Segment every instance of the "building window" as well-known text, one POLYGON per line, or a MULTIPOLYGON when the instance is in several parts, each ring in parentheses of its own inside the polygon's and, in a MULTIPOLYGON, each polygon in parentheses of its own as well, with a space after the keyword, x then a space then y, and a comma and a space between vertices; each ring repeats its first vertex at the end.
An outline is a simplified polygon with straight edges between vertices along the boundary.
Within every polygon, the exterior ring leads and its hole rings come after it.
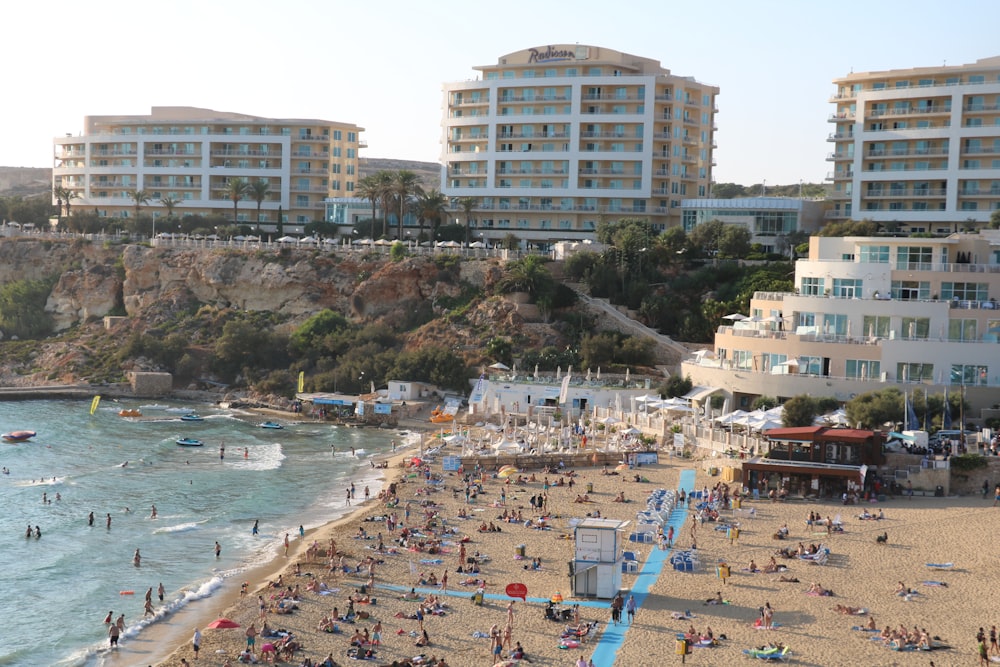
POLYGON ((892 281, 891 286, 891 297, 895 299, 904 300, 928 300, 930 297, 930 283, 926 281, 892 281))
POLYGON ((988 367, 984 365, 963 364, 956 364, 951 366, 950 380, 951 384, 972 385, 979 385, 984 386, 988 385, 988 367))
POLYGON ((929 337, 930 325, 930 318, 924 317, 909 317, 903 316, 901 322, 901 337, 908 339, 926 339, 929 337))
POLYGON ((896 268, 904 270, 932 270, 933 256, 933 248, 929 247, 907 247, 903 246, 898 249, 897 254, 897 261, 896 268))
POLYGON ((941 287, 941 299, 946 300, 973 301, 984 301, 988 300, 988 283, 972 283, 942 282, 941 287))
POLYGON ((880 362, 873 360, 856 360, 846 359, 845 374, 847 378, 858 379, 869 379, 873 378, 878 379, 880 376, 880 362))
POLYGON ((863 318, 863 328, 862 335, 872 337, 876 337, 887 338, 890 334, 890 316, 875 316, 865 315, 863 318))
POLYGON ((863 279, 849 279, 835 278, 833 281, 833 289, 832 293, 834 297, 849 298, 861 297, 863 293, 863 279))
POLYGON ((826 313, 823 319, 823 333, 843 336, 847 334, 848 322, 848 318, 846 314, 840 314, 826 313))
POLYGON ((803 295, 809 295, 816 296, 824 294, 824 278, 808 277, 803 277, 801 283, 800 290, 803 295))
POLYGON ((948 339, 951 341, 973 341, 977 340, 977 320, 973 319, 950 319, 948 325, 948 339))
POLYGON ((896 381, 908 382, 929 381, 933 379, 933 364, 918 362, 902 362, 897 363, 896 376, 896 381))

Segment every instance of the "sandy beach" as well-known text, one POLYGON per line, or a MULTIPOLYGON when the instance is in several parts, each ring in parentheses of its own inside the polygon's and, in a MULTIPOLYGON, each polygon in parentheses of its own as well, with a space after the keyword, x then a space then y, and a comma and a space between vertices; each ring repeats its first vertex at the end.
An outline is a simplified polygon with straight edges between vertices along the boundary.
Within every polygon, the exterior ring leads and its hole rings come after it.
MULTIPOLYGON (((520 642, 532 664, 572 666, 582 655, 590 659, 610 621, 609 601, 572 600, 566 566, 573 556, 571 520, 599 510, 602 517, 632 520, 654 488, 675 489, 682 470, 696 471, 694 488, 713 487, 721 478, 707 475, 698 461, 668 458, 640 469, 649 482, 633 482, 631 475, 605 475, 600 468, 578 470, 572 485, 548 489, 548 531, 502 522, 501 489, 506 491, 506 509, 537 520, 528 499, 542 493, 544 473, 533 469, 536 481, 517 486, 486 474, 483 494, 467 505, 460 476, 442 471, 438 459, 429 468, 440 484, 425 484, 421 469, 402 467, 413 455, 409 452, 390 460, 386 483, 397 482, 399 505, 391 509, 375 498, 344 519, 309 532, 267 568, 248 574, 249 594, 240 599, 237 585, 198 612, 203 635, 198 665, 236 664, 250 623, 260 629, 259 594, 271 604, 278 590, 267 585, 279 577, 302 590, 295 612, 265 616, 270 628, 291 631, 303 648, 284 664, 320 663, 330 653, 339 664, 352 664, 347 654, 352 634, 382 624, 382 638, 371 664, 389 665, 419 656, 445 658, 448 665, 494 665, 488 634, 493 624, 503 629, 508 617, 507 583, 525 583, 529 602, 515 601, 512 642, 520 642), (374 603, 353 605, 369 618, 339 623, 339 634, 320 631, 317 625, 335 609, 345 615, 349 597, 365 585, 369 572, 330 573, 325 553, 310 559, 306 550, 315 540, 323 553, 332 537, 351 570, 368 555, 376 558, 374 603), (568 603, 581 602, 580 620, 600 622, 577 649, 559 649, 564 623, 544 620, 544 600, 558 594, 568 603), (447 531, 441 553, 410 551, 395 544, 401 529, 389 532, 385 522, 371 519, 395 513, 410 529, 430 523, 447 531), (431 645, 416 647, 418 601, 401 599, 412 586, 422 597, 434 593, 444 606, 444 615, 428 614, 423 622, 431 645), (479 575, 458 574, 460 542, 465 538, 466 553, 488 555, 479 575), (471 599, 477 587, 460 582, 476 575, 486 580, 487 601, 479 607, 471 599), (234 629, 203 629, 214 616, 226 616, 243 627, 234 629), (422 575, 439 579, 448 571, 448 589, 418 583, 422 575), (326 585, 327 595, 304 590, 314 579, 326 585), (592 483, 591 504, 573 502, 592 483), (502 532, 478 532, 482 521, 500 526, 502 532), (535 557, 541 558, 541 570, 525 569, 535 557), (387 550, 375 551, 380 533, 387 550), (630 503, 612 502, 621 491, 630 503), (526 559, 516 558, 519 545, 524 545, 526 559), (458 518, 463 508, 472 518, 458 518), (370 539, 357 537, 362 528, 370 539)), ((740 510, 723 510, 719 518, 740 523, 740 535, 733 544, 712 520, 701 524, 690 509, 675 539, 677 548, 690 548, 693 526, 700 566, 693 572, 678 572, 667 561, 638 609, 633 625, 616 629, 623 637, 612 664, 649 665, 681 660, 674 652, 676 634, 692 628, 703 634, 709 626, 719 641, 716 647, 695 649, 686 659, 694 664, 725 665, 748 660, 742 650, 776 641, 788 646, 797 665, 961 665, 977 661, 975 634, 981 625, 989 631, 997 581, 989 529, 1000 509, 977 496, 960 498, 896 498, 884 503, 846 506, 821 502, 745 502, 740 510), (874 633, 851 629, 868 623, 869 615, 845 615, 833 610, 837 604, 866 610, 880 627, 924 628, 945 647, 928 653, 897 652, 872 639, 874 633), (827 546, 831 551, 826 565, 777 557, 777 563, 788 568, 779 575, 745 571, 751 560, 764 569, 776 549, 801 543, 827 546), (841 534, 805 524, 810 511, 844 523, 841 534), (753 626, 766 602, 773 608, 776 628, 765 632, 753 626), (728 562, 733 573, 725 584, 716 575, 716 564, 728 562), (807 594, 811 583, 833 591, 833 597, 807 594), (899 580, 917 593, 906 597, 893 593, 899 580), (789 539, 778 541, 772 536, 785 523, 789 539), (866 509, 883 520, 862 520, 856 517, 866 509), (727 604, 705 605, 719 591, 727 604), (949 569, 931 569, 927 563, 954 563, 949 569), (889 536, 885 545, 875 541, 883 532, 889 536), (797 578, 798 582, 779 582, 779 576, 797 578), (674 618, 688 611, 694 618, 674 618)), ((195 664, 189 633, 163 665, 195 664)), ((658 545, 631 545, 642 563, 658 545)), ((625 597, 639 575, 624 574, 625 597)), ((267 639, 257 638, 257 657, 267 639)))

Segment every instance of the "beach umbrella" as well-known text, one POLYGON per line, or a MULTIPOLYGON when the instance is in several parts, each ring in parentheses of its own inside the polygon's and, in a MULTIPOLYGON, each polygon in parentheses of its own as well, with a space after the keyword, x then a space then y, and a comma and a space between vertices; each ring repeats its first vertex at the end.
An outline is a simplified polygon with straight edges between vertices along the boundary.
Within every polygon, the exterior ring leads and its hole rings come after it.
POLYGON ((237 628, 242 627, 237 623, 227 618, 220 618, 208 624, 207 628, 214 629, 226 629, 237 628))
POLYGON ((502 473, 503 472, 507 470, 516 470, 516 467, 512 465, 503 465, 498 472, 502 473))
POLYGON ((556 603, 561 603, 565 600, 561 594, 562 593, 557 592, 552 596, 551 601, 551 602, 556 603))
POLYGON ((498 477, 506 478, 518 473, 518 470, 515 468, 511 468, 509 469, 503 470, 498 473, 498 477))
POLYGON ((740 321, 748 319, 748 316, 738 313, 734 313, 725 316, 721 319, 725 319, 733 321, 740 321))
POLYGON ((615 470, 620 472, 629 470, 629 465, 625 463, 623 463, 616 466, 615 470))
POLYGON ((510 370, 510 368, 501 362, 497 362, 489 366, 489 368, 497 370, 510 370))

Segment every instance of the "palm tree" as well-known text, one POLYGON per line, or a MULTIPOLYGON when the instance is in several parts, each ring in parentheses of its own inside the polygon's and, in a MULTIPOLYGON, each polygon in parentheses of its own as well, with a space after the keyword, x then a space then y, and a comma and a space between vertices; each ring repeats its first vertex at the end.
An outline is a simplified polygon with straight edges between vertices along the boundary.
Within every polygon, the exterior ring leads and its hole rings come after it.
POLYGON ((471 223, 472 213, 478 204, 478 200, 473 197, 465 197, 458 199, 456 203, 461 207, 465 216, 466 225, 466 247, 470 246, 471 238, 471 223))
POLYGON ((374 175, 383 214, 383 222, 382 237, 387 236, 387 230, 388 210, 394 194, 393 187, 394 176, 392 172, 382 170, 378 172, 374 175))
POLYGON ((377 180, 374 175, 367 175, 359 180, 357 185, 356 192, 358 196, 369 201, 372 207, 372 214, 371 218, 373 225, 376 217, 376 209, 380 195, 377 180))
POLYGON ((167 215, 168 219, 173 217, 174 213, 174 209, 181 204, 181 200, 170 196, 160 198, 159 203, 167 209, 167 215))
MULTIPOLYGON (((144 190, 131 190, 126 195, 133 201, 135 210, 135 224, 138 225, 141 207, 149 203, 151 199, 150 194, 144 190)), ((155 237, 155 222, 154 220, 153 234, 155 237)))
POLYGON ((238 202, 246 196, 249 186, 248 182, 244 179, 240 178, 229 178, 226 183, 227 197, 233 202, 234 208, 234 218, 233 222, 234 226, 238 226, 238 202))
POLYGON ((262 203, 267 200, 270 191, 268 181, 264 179, 259 179, 249 185, 249 193, 251 197, 257 204, 257 233, 259 236, 259 227, 262 203))
POLYGON ((446 213, 447 197, 434 188, 421 194, 416 203, 416 209, 418 217, 421 223, 421 232, 423 220, 430 221, 431 228, 430 239, 434 239, 437 225, 446 213))
POLYGON ((404 208, 407 203, 408 199, 411 195, 418 195, 422 193, 422 189, 419 183, 419 177, 413 172, 406 170, 400 170, 393 174, 391 192, 398 200, 399 208, 398 231, 398 238, 403 238, 403 226, 404 208))
POLYGON ((53 195, 57 202, 58 214, 60 217, 62 214, 63 206, 65 206, 67 220, 70 216, 71 208, 71 200, 79 197, 78 193, 71 189, 60 186, 53 189, 53 195))

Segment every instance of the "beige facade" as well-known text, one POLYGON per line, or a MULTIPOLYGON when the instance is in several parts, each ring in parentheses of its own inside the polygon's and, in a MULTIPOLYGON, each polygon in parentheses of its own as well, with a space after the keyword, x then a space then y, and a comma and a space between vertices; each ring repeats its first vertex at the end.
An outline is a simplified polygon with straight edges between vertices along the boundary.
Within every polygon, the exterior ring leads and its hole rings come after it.
POLYGON ((842 400, 892 384, 902 387, 929 386, 935 394, 947 387, 962 391, 978 410, 1000 401, 1000 231, 985 230, 975 234, 953 234, 944 238, 812 237, 809 258, 797 261, 794 293, 755 293, 746 321, 727 321, 716 330, 714 357, 685 362, 682 369, 696 384, 719 387, 737 399, 732 407, 743 408, 760 394, 785 398, 801 394, 832 396, 842 400))
POLYGON ((831 100, 836 109, 829 119, 835 128, 828 138, 835 148, 826 158, 834 164, 828 178, 834 183, 833 206, 826 216, 832 220, 871 219, 887 228, 912 233, 925 232, 944 234, 982 226, 1000 206, 1000 56, 962 65, 857 73, 835 80, 837 90, 831 100))
POLYGON ((484 237, 498 240, 510 233, 526 241, 544 243, 592 238, 598 222, 634 216, 648 220, 660 229, 679 224, 681 198, 708 196, 712 176, 717 88, 672 73, 656 61, 596 46, 556 45, 527 49, 502 56, 495 65, 475 67, 480 74, 473 80, 444 85, 441 191, 453 199, 469 197, 476 199, 475 224, 484 237))
MULTIPOLYGON (((180 202, 173 215, 216 213, 232 218, 234 205, 227 195, 227 182, 234 178, 267 182, 270 192, 260 208, 260 223, 276 225, 280 207, 285 222, 301 223, 324 219, 326 197, 350 196, 357 180, 358 150, 364 147, 359 135, 364 129, 352 124, 321 120, 275 119, 189 107, 153 107, 149 115, 88 116, 82 136, 64 136, 54 139, 53 187, 66 187, 75 193, 72 206, 97 211, 101 216, 127 218, 135 214, 130 192, 143 189, 151 199, 145 210, 155 218, 168 215, 159 201, 168 197, 180 202)), ((258 222, 257 201, 248 196, 238 204, 237 222, 251 224, 258 222)))

